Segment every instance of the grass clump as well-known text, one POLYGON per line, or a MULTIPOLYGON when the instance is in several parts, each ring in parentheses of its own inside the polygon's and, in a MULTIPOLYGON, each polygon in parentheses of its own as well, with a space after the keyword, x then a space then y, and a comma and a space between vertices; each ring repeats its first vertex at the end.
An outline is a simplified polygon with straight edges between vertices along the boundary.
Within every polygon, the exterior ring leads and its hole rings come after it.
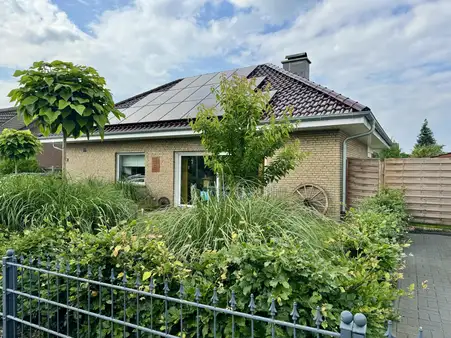
POLYGON ((64 224, 71 223, 85 231, 93 231, 100 225, 114 226, 123 220, 127 220, 135 216, 137 209, 136 205, 123 191, 113 184, 95 180, 87 180, 74 182, 63 180, 58 176, 24 175, 11 175, 0 178, 0 223, 12 230, 20 231, 32 226, 38 226, 45 223, 56 224, 64 224))
POLYGON ((163 237, 169 247, 181 257, 194 257, 199 253, 208 250, 218 250, 225 247, 229 247, 232 242, 266 241, 272 238, 285 236, 299 240, 307 246, 316 247, 321 247, 325 239, 338 224, 317 213, 302 206, 293 199, 288 197, 282 198, 259 193, 255 193, 245 197, 237 196, 233 194, 205 201, 196 200, 192 208, 173 208, 151 214, 151 228, 163 237))

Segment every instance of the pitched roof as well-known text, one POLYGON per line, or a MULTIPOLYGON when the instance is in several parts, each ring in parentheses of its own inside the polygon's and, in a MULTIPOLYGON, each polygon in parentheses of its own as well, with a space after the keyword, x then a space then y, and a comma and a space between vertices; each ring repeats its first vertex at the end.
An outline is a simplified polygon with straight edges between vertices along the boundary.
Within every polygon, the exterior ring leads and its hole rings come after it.
POLYGON ((16 111, 17 110, 13 107, 9 108, 6 108, 0 109, 0 125, 2 125, 9 120, 17 115, 16 111))
MULTIPOLYGON (((262 88, 269 84, 275 93, 271 100, 275 115, 280 117, 287 107, 293 107, 293 118, 300 118, 318 116, 334 116, 350 114, 358 112, 371 112, 368 107, 325 87, 271 64, 256 65, 253 70, 246 78, 265 78, 258 86, 262 88)), ((126 120, 120 123, 116 123, 106 126, 105 133, 120 133, 141 132, 157 130, 187 128, 189 125, 189 119, 181 119, 149 122, 127 123, 126 120)), ((166 92, 172 88, 183 79, 179 79, 119 102, 115 105, 119 109, 124 109, 129 108, 152 93, 166 92)))

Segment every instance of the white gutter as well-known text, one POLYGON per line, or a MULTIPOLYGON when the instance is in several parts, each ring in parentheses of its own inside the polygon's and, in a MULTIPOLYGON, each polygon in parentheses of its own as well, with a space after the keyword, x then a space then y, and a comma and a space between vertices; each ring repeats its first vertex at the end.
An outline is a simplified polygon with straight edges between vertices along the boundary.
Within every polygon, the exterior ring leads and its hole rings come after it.
POLYGON ((346 183, 347 175, 347 145, 348 141, 365 136, 369 135, 374 134, 376 126, 376 120, 373 120, 372 124, 368 131, 360 134, 355 135, 348 137, 343 141, 342 152, 342 196, 341 211, 343 214, 346 210, 346 205, 347 185, 347 181, 346 183))
MULTIPOLYGON (((137 132, 117 133, 107 134, 103 137, 105 141, 122 140, 149 139, 162 138, 171 138, 190 137, 198 135, 200 134, 195 132, 190 128, 188 129, 183 129, 143 132, 137 132)), ((367 120, 365 117, 360 116, 358 117, 354 117, 335 119, 313 120, 302 121, 302 120, 295 124, 294 130, 296 131, 314 129, 341 127, 349 125, 363 124, 368 127, 367 120)), ((71 143, 84 142, 97 142, 102 140, 99 135, 94 135, 87 138, 85 135, 76 139, 68 138, 67 142, 71 143)), ((59 138, 45 138, 41 139, 41 143, 49 143, 62 142, 62 138, 58 137, 59 138)))

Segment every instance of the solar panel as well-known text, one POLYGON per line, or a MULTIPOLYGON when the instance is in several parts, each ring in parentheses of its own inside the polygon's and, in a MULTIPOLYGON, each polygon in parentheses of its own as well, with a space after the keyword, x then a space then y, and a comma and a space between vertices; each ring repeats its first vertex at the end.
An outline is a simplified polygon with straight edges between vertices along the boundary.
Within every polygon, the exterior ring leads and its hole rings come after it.
POLYGON ((188 88, 182 89, 179 93, 175 95, 166 102, 167 103, 176 103, 185 101, 187 98, 197 90, 198 90, 198 87, 194 87, 192 88, 188 88))
POLYGON ((165 92, 150 103, 153 105, 166 103, 170 98, 171 98, 177 94, 182 90, 179 89, 177 90, 169 90, 165 92))
POLYGON ((208 85, 219 84, 222 77, 223 76, 225 76, 227 78, 231 77, 236 70, 237 69, 235 69, 227 71, 218 73, 210 80, 205 84, 208 85))
POLYGON ((251 74, 254 69, 255 71, 256 66, 247 66, 249 67, 240 68, 236 70, 235 74, 239 76, 247 77, 251 74))
POLYGON ((188 113, 181 117, 184 119, 187 119, 194 118, 197 116, 198 110, 203 104, 205 107, 206 108, 211 108, 216 106, 217 104, 216 100, 214 99, 205 99, 195 105, 188 113))
POLYGON ((178 103, 167 103, 159 106, 155 109, 149 114, 143 118, 140 122, 153 122, 157 121, 171 111, 174 107, 178 105, 178 103))
POLYGON ((186 87, 194 81, 200 77, 201 76, 195 76, 191 77, 185 78, 178 83, 174 85, 171 89, 182 89, 186 87))
POLYGON ((131 106, 132 107, 141 107, 149 104, 156 98, 164 93, 164 91, 160 92, 157 92, 151 93, 146 96, 131 106))
POLYGON ((211 86, 204 86, 202 87, 201 87, 190 96, 185 100, 187 101, 199 101, 207 97, 211 92, 211 86))
POLYGON ((118 123, 120 124, 124 123, 128 123, 129 122, 125 122, 138 111, 144 107, 130 107, 123 111, 124 115, 125 113, 125 118, 124 118, 118 123))
POLYGON ((156 108, 160 106, 161 105, 150 105, 143 107, 137 112, 122 122, 127 123, 135 123, 139 122, 145 117, 155 110, 156 108))
POLYGON ((160 121, 175 120, 183 119, 182 118, 182 116, 186 115, 190 110, 198 104, 198 102, 196 101, 187 101, 181 103, 175 107, 168 113, 161 118, 160 117, 160 121))
POLYGON ((197 87, 205 85, 208 81, 212 79, 217 73, 209 73, 211 74, 206 74, 202 75, 199 77, 194 81, 187 86, 189 87, 197 87))

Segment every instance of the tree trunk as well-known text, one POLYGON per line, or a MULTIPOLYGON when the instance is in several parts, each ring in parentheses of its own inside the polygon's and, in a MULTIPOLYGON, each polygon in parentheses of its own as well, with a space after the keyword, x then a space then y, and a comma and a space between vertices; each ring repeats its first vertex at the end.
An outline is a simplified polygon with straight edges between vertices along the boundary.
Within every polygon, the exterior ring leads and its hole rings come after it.
POLYGON ((14 161, 15 169, 15 173, 17 176, 18 172, 18 165, 17 161, 18 160, 14 161))
POLYGON ((66 177, 66 164, 67 160, 66 155, 66 151, 67 137, 65 132, 63 132, 63 137, 62 154, 62 178, 65 179, 66 177))

